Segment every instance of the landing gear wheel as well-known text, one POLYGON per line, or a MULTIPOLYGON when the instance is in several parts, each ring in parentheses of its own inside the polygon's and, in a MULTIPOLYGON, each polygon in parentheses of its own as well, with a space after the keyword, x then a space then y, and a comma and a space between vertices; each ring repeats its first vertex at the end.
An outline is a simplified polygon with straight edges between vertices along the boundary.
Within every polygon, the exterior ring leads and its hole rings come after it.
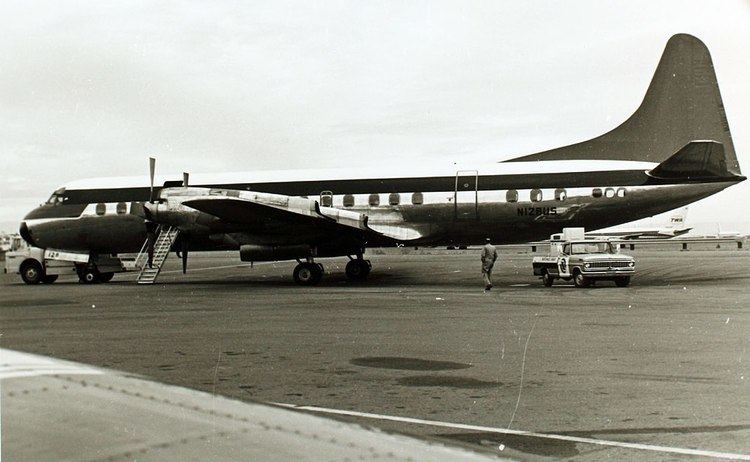
POLYGON ((630 276, 622 276, 620 277, 616 277, 614 281, 617 286, 620 287, 627 287, 630 283, 630 276))
POLYGON ((58 275, 46 275, 42 278, 41 282, 44 284, 51 284, 55 282, 58 278, 58 275))
POLYGON ((79 270, 78 274, 80 282, 87 284, 94 284, 100 282, 100 274, 96 267, 87 267, 79 270))
POLYGON ((113 278, 114 274, 113 272, 107 272, 105 273, 100 273, 99 276, 99 280, 102 282, 108 282, 113 278))
POLYGON ((542 281, 545 287, 550 287, 553 285, 554 279, 549 273, 545 272, 544 272, 542 276, 542 281))
POLYGON ((35 260, 30 260, 22 264, 20 270, 22 280, 27 284, 36 284, 41 283, 45 276, 45 272, 41 264, 35 260))
POLYGON ((345 269, 346 273, 348 279, 352 281, 362 281, 366 279, 369 274, 371 270, 371 264, 368 260, 358 259, 353 259, 348 262, 345 269))
POLYGON ((579 288, 587 287, 589 286, 591 281, 580 272, 577 271, 574 275, 574 278, 573 276, 575 286, 579 288))
POLYGON ((306 262, 297 265, 294 270, 293 275, 295 282, 301 285, 315 285, 320 282, 323 274, 323 266, 319 264, 306 262))

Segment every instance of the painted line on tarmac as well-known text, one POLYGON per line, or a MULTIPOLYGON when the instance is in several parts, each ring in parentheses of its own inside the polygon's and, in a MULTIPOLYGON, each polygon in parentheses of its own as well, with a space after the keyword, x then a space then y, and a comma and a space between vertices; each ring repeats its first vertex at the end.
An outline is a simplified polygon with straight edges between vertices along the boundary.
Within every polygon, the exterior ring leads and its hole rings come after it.
POLYGON ((572 436, 509 429, 421 419, 344 410, 312 406, 281 403, 269 403, 288 408, 323 413, 341 415, 424 425, 447 428, 522 436, 604 446, 641 450, 664 453, 710 457, 719 459, 738 460, 750 460, 750 454, 739 454, 697 449, 663 446, 648 444, 624 442, 572 436))

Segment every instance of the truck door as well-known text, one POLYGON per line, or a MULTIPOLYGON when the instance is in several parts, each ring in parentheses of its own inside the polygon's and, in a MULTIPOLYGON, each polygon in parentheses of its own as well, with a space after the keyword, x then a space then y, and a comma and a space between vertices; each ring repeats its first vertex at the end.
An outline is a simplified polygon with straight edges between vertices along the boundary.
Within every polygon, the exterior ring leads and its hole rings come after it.
POLYGON ((558 257, 558 262, 557 260, 559 276, 563 277, 571 277, 569 261, 570 248, 570 244, 566 244, 562 246, 562 251, 558 257))
POLYGON ((477 191, 478 187, 478 171, 472 170, 470 171, 458 171, 456 174, 454 197, 454 215, 456 220, 476 220, 478 216, 477 191))

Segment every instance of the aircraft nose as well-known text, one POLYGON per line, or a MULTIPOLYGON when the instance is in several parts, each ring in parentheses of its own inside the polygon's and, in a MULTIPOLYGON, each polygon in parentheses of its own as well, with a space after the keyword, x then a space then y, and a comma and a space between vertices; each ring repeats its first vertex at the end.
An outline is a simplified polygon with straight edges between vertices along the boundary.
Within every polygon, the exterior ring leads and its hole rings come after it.
POLYGON ((36 247, 36 245, 34 241, 30 230, 26 222, 24 222, 26 221, 22 222, 19 229, 19 233, 24 240, 32 247, 36 247))

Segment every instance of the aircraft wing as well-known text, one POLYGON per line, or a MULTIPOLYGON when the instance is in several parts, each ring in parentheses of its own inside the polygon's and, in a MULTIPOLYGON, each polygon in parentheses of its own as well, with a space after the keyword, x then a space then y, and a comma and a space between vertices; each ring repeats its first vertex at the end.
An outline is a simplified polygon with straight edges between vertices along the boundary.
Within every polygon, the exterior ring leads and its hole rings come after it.
MULTIPOLYGON (((262 193, 241 194, 237 197, 223 196, 201 196, 183 201, 184 205, 215 216, 226 222, 248 225, 252 227, 273 224, 294 225, 304 228, 310 228, 341 231, 366 230, 367 216, 359 213, 335 209, 327 210, 327 215, 316 201, 310 199, 262 193)), ((294 232, 300 232, 299 227, 294 232)))
POLYGON ((363 213, 330 207, 321 207, 317 201, 308 198, 256 192, 228 190, 217 193, 189 197, 181 201, 183 205, 217 217, 223 221, 248 227, 250 231, 255 230, 261 232, 265 229, 276 227, 282 227, 297 234, 312 233, 358 233, 364 236, 371 233, 401 241, 415 240, 423 236, 419 231, 404 224, 402 219, 391 217, 385 222, 368 223, 368 216, 363 213))
POLYGON ((151 460, 168 461, 201 460, 221 461, 252 460, 284 461, 289 460, 366 460, 372 459, 442 461, 459 460, 475 461, 498 460, 494 457, 438 443, 380 431, 283 408, 225 398, 221 396, 154 382, 129 374, 0 348, 0 382, 2 386, 3 424, 2 455, 9 460, 151 460))

